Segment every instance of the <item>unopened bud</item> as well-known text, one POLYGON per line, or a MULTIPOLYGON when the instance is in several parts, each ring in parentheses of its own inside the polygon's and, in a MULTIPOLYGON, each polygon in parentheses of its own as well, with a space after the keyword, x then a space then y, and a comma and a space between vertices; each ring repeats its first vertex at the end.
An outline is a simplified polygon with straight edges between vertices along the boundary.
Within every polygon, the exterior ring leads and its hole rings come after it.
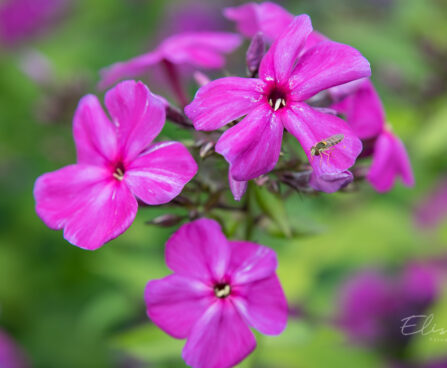
POLYGON ((258 71, 260 64, 265 52, 265 44, 263 34, 259 31, 252 39, 250 44, 247 50, 246 57, 246 63, 249 77, 254 77, 258 71))

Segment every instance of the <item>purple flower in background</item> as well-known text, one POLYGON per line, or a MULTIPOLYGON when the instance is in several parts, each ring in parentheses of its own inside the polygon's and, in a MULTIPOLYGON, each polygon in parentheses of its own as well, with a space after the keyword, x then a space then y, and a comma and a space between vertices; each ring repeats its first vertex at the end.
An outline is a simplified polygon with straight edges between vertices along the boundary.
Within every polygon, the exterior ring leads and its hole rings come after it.
POLYGON ((397 352, 404 348, 408 342, 410 335, 406 336, 402 333, 402 319, 415 315, 423 314, 436 300, 440 293, 441 279, 441 269, 435 265, 414 263, 407 266, 399 276, 391 277, 379 272, 370 271, 361 273, 355 276, 344 285, 340 294, 339 312, 338 323, 344 328, 351 340, 361 344, 368 345, 387 351, 397 352))
POLYGON ((22 351, 21 350, 4 331, 0 329, 0 368, 23 368, 30 367, 22 351))
POLYGON ((277 262, 275 253, 270 249, 258 244, 242 241, 230 241, 225 238, 218 223, 208 219, 201 219, 182 226, 167 242, 165 252, 167 265, 175 273, 162 279, 150 281, 147 285, 145 295, 148 316, 156 325, 175 338, 187 339, 182 355, 187 365, 197 368, 224 368, 233 366, 245 358, 256 346, 255 338, 249 327, 254 327, 263 334, 272 335, 280 334, 286 326, 288 310, 286 300, 276 273, 277 262))
MULTIPOLYGON (((251 2, 235 7, 229 7, 224 10, 224 16, 228 19, 235 22, 237 30, 243 35, 249 38, 254 37, 258 32, 262 32, 267 41, 271 43, 276 40, 279 35, 284 32, 293 20, 295 16, 279 5, 271 2, 256 3, 251 2)), ((303 51, 313 46, 317 43, 328 40, 326 37, 315 31, 309 34, 304 47, 303 51)))
POLYGON ((447 178, 443 178, 438 184, 436 189, 429 194, 418 207, 416 211, 416 220, 419 225, 423 227, 435 227, 441 223, 447 216, 447 178))
POLYGON ((186 0, 169 4, 166 10, 166 15, 163 21, 162 29, 160 33, 166 35, 164 36, 186 32, 207 31, 220 31, 224 30, 226 21, 221 17, 221 8, 222 2, 220 1, 206 2, 194 0, 186 0))
POLYGON ((381 101, 372 83, 368 78, 361 81, 351 82, 351 86, 346 85, 338 87, 334 87, 330 92, 333 97, 337 95, 346 94, 346 92, 351 92, 344 98, 339 99, 331 108, 345 115, 348 123, 354 131, 357 136, 362 139, 367 139, 377 137, 383 130, 385 126, 385 112, 381 101))
POLYGON ((372 164, 367 175, 367 179, 378 192, 384 192, 388 191, 393 187, 396 177, 400 176, 404 184, 409 187, 414 186, 414 177, 408 155, 402 141, 390 131, 385 129, 378 137, 374 145, 372 164))
POLYGON ((57 171, 45 174, 37 179, 34 189, 37 213, 48 227, 55 229, 64 229, 64 237, 68 242, 85 249, 94 250, 124 232, 134 220, 138 207, 137 198, 149 205, 157 205, 169 202, 181 192, 184 186, 197 172, 197 164, 184 146, 177 142, 152 143, 165 124, 165 103, 155 95, 141 82, 124 81, 106 93, 105 102, 112 121, 105 114, 96 96, 88 95, 81 100, 74 117, 73 132, 77 153, 77 164, 67 166, 57 171))
POLYGON ((216 145, 216 152, 221 153, 230 164, 232 177, 236 180, 243 181, 255 178, 272 170, 279 157, 284 127, 298 139, 318 175, 344 171, 353 165, 361 149, 361 142, 343 120, 335 116, 323 113, 303 102, 325 89, 370 75, 369 62, 356 50, 348 46, 329 41, 319 43, 300 55, 308 37, 312 30, 310 19, 306 14, 295 18, 288 28, 273 44, 262 60, 259 72, 260 79, 231 77, 218 79, 200 88, 191 104, 185 108, 185 113, 193 122, 197 130, 215 130, 245 115, 242 120, 223 134, 216 145), (330 158, 311 155, 311 148, 321 141, 336 134, 343 135, 343 142, 333 147, 330 158))
POLYGON ((0 43, 12 46, 26 39, 31 38, 39 34, 46 29, 51 22, 61 14, 68 1, 66 0, 7 0, 0 5, 0 43))
POLYGON ((229 7, 224 10, 224 16, 228 19, 235 22, 238 31, 245 36, 251 38, 258 32, 262 32, 269 42, 273 42, 287 27, 294 19, 293 15, 279 5, 271 2, 256 3, 251 2, 235 7, 229 7))
POLYGON ((242 40, 238 35, 232 33, 222 32, 188 32, 172 36, 166 39, 153 51, 134 58, 128 61, 116 63, 108 67, 101 70, 101 80, 99 85, 102 89, 111 85, 122 78, 134 77, 142 74, 146 72, 153 66, 160 63, 164 63, 170 70, 170 74, 175 73, 174 65, 190 65, 197 68, 201 68, 218 69, 223 67, 225 63, 224 54, 230 53, 236 49, 240 44, 242 40))

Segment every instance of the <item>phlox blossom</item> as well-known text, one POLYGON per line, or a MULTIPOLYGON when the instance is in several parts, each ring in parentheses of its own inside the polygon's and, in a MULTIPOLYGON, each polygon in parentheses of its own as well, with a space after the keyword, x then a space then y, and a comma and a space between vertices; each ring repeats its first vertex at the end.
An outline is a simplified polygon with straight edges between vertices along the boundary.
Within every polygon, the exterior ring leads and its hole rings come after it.
POLYGON ((277 261, 275 253, 268 248, 251 242, 227 240, 217 222, 209 219, 201 219, 184 225, 167 241, 165 254, 167 265, 174 273, 160 280, 152 280, 147 284, 145 295, 148 316, 158 326, 171 336, 181 339, 187 339, 182 355, 187 365, 196 368, 227 368, 235 365, 245 358, 257 345, 250 326, 267 335, 276 335, 282 332, 286 325, 288 310, 286 300, 276 273, 277 261))
POLYGON ((88 95, 82 98, 74 115, 73 132, 77 155, 77 163, 43 175, 37 179, 34 188, 37 215, 52 229, 64 229, 64 236, 67 241, 79 247, 91 250, 99 248, 106 242, 123 233, 132 223, 136 215, 138 206, 137 199, 149 205, 157 205, 169 202, 181 192, 184 186, 197 173, 197 165, 188 151, 180 142, 170 142, 152 143, 165 124, 165 102, 155 95, 142 82, 126 81, 117 85, 106 93, 105 101, 111 120, 107 117, 96 96, 88 95))
POLYGON ((231 167, 231 176, 238 181, 246 181, 267 173, 273 169, 279 157, 284 128, 299 140, 317 175, 343 172, 353 165, 362 148, 361 142, 343 120, 333 115, 324 113, 307 105, 305 101, 325 89, 371 75, 369 63, 358 51, 349 46, 329 41, 320 42, 302 53, 312 27, 310 19, 306 14, 296 17, 271 47, 261 61, 259 73, 259 78, 248 78, 228 77, 215 80, 200 88, 191 104, 185 107, 185 113, 193 122, 197 130, 215 130, 245 115, 239 123, 225 131, 216 144, 216 151, 225 157, 231 167), (343 136, 343 143, 332 148, 329 159, 323 155, 315 156, 311 153, 311 148, 321 141, 336 134, 343 136))

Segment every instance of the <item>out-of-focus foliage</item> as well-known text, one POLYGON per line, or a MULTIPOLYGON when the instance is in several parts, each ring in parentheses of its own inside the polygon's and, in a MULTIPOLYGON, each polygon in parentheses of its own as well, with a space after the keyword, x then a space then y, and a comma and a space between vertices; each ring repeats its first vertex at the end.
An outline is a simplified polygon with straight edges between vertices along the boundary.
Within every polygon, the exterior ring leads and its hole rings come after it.
MULTIPOLYGON (((43 368, 64 367, 184 367, 180 357, 182 343, 167 336, 146 318, 143 297, 144 286, 149 279, 164 277, 169 272, 164 263, 164 243, 174 229, 144 225, 146 221, 166 213, 162 208, 143 208, 130 229, 122 236, 95 252, 82 251, 64 241, 61 233, 48 230, 34 213, 32 191, 35 177, 75 161, 75 155, 71 135, 71 117, 80 95, 95 92, 99 68, 137 55, 156 44, 170 27, 164 21, 168 9, 175 9, 176 2, 133 0, 74 0, 65 15, 45 37, 13 49, 0 50, 0 325, 14 337, 27 353, 34 366, 43 368), (26 49, 38 50, 52 65, 55 74, 50 84, 42 85, 29 78, 20 67, 26 49)), ((259 229, 244 230, 237 214, 224 214, 227 234, 241 238, 249 233, 252 240, 270 246, 278 252, 279 274, 295 317, 291 317, 287 330, 279 337, 258 337, 258 349, 240 367, 381 367, 383 358, 373 351, 349 343, 342 330, 331 323, 336 315, 339 286, 357 270, 375 267, 393 270, 412 260, 439 258, 447 251, 447 221, 437 229, 419 229, 414 223, 413 210, 447 170, 447 3, 437 0, 302 0, 280 2, 293 13, 310 13, 315 28, 337 41, 355 46, 371 61, 374 80, 383 99, 389 121, 408 148, 415 172, 416 187, 408 190, 399 184, 389 194, 376 194, 366 183, 358 183, 354 191, 329 195, 310 196, 293 193, 283 205, 274 194, 258 188, 249 188, 249 205, 266 214, 259 229)), ((423 362, 446 353, 445 342, 432 341, 426 336, 417 336, 406 351, 408 358, 423 362)), ((438 326, 447 328, 447 303, 444 297, 433 309, 438 326)), ((162 134, 167 138, 181 140, 188 136, 175 126, 166 126, 162 134)), ((231 58, 228 68, 231 73, 244 73, 235 67, 237 59, 243 60, 243 50, 231 58)), ((155 80, 149 87, 159 94, 170 90, 155 80)), ((217 8, 223 3, 214 1, 217 8)))

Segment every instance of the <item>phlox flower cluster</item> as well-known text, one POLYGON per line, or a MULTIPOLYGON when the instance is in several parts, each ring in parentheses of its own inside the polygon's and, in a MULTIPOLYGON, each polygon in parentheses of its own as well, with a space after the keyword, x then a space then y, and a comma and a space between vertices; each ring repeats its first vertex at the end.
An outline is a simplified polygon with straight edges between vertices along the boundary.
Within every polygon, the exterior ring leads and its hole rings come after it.
MULTIPOLYGON (((406 185, 413 185, 412 171, 404 146, 385 123, 385 114, 380 100, 370 80, 371 70, 369 62, 359 51, 350 46, 335 42, 314 30, 309 15, 294 16, 275 4, 267 2, 259 4, 251 3, 224 10, 224 15, 235 22, 238 33, 207 31, 189 31, 170 36, 152 51, 102 69, 99 89, 109 88, 104 97, 105 111, 97 97, 91 93, 81 99, 74 115, 73 134, 77 156, 76 163, 40 176, 33 187, 37 214, 49 228, 63 230, 66 241, 84 249, 95 250, 126 231, 135 219, 138 208, 183 203, 187 209, 193 203, 185 188, 192 180, 200 188, 206 187, 201 181, 202 161, 211 154, 226 165, 221 187, 229 187, 236 200, 241 200, 251 179, 258 185, 269 182, 269 175, 276 175, 279 179, 306 172, 304 186, 313 191, 333 192, 348 186, 354 179, 351 169, 359 157, 372 154, 372 163, 365 178, 379 191, 386 191, 392 188, 395 177, 400 175, 406 185), (222 70, 227 56, 241 46, 244 36, 253 38, 247 53, 248 77, 228 76, 212 80, 202 73, 204 69, 222 70), (180 109, 150 90, 144 83, 125 79, 140 76, 158 65, 163 65, 180 109), (193 132, 194 144, 158 140, 167 119, 193 132), (179 67, 186 65, 201 85, 192 101, 188 96, 178 75, 179 67), (298 162, 282 159, 286 139, 304 152, 298 162), (329 97, 330 103, 323 107, 314 102, 329 97), (366 142, 373 145, 372 152, 365 152, 366 142)), ((167 242, 165 256, 171 275, 148 283, 144 295, 148 317, 171 337, 187 340, 182 355, 187 365, 197 368, 224 368, 234 366, 252 352, 257 343, 250 327, 268 335, 279 335, 286 327, 288 312, 287 301, 276 273, 277 259, 274 251, 260 244, 227 239, 219 223, 206 217, 214 207, 232 208, 220 202, 220 187, 203 206, 189 213, 188 222, 182 225, 167 242)), ((168 216, 159 221, 175 225, 184 220, 168 216)))

